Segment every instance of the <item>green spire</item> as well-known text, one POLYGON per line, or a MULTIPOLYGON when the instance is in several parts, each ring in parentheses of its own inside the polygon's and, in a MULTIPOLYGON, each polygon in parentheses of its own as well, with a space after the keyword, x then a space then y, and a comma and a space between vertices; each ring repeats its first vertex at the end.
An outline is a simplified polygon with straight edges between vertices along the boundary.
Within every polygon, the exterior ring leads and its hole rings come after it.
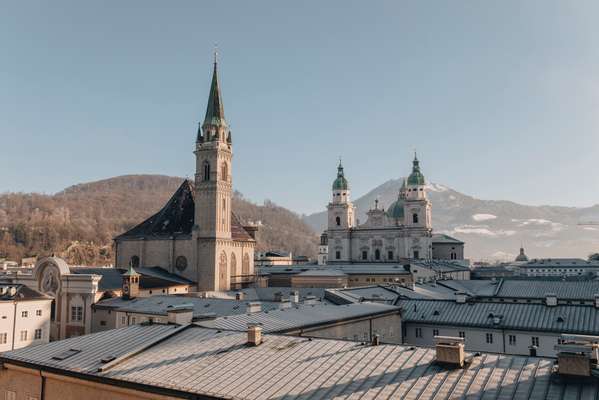
POLYGON ((332 188, 334 190, 347 190, 349 186, 347 180, 344 176, 344 171, 340 158, 339 162, 338 167, 337 177, 333 183, 332 188))
POLYGON ((412 172, 408 178, 408 182, 406 182, 410 185, 418 185, 420 186, 425 185, 425 179, 420 169, 419 162, 415 151, 414 156, 412 172))
POLYGON ((214 64, 212 81, 209 96, 206 113, 204 121, 204 125, 227 125, 225 120, 222 100, 220 90, 217 68, 217 53, 215 50, 214 59, 214 64))
POLYGON ((124 273, 123 276, 137 276, 139 275, 134 269, 131 263, 130 262, 127 272, 124 273))

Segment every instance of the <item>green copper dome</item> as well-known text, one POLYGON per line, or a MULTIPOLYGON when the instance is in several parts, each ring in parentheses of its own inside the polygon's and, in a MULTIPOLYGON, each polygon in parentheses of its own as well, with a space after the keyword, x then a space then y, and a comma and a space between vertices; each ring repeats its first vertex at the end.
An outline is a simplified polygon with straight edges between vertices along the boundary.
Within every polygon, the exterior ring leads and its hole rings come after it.
POLYGON ((421 186, 425 185, 425 179, 423 174, 421 173, 419 165, 419 161, 415 155, 412 172, 409 176, 407 180, 408 185, 417 186, 421 186))
POLYGON ((337 177, 333 183, 332 188, 334 190, 347 190, 349 189, 349 185, 347 180, 344 176, 344 171, 342 165, 340 161, 338 168, 338 170, 337 177))
POLYGON ((402 199, 398 199, 398 200, 392 203, 388 208, 386 213, 388 217, 395 219, 403 219, 404 217, 404 202, 402 199))

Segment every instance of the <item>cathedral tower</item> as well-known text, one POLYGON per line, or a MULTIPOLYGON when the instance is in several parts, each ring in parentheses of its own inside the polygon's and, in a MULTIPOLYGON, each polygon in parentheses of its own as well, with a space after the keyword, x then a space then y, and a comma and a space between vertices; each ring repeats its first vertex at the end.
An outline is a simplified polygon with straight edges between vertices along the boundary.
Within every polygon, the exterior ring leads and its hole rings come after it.
POLYGON ((406 243, 407 257, 416 259, 421 258, 429 259, 432 258, 432 246, 429 242, 432 235, 432 221, 431 204, 427 197, 425 179, 420 169, 419 161, 415 153, 414 157, 412 171, 407 179, 407 183, 401 190, 405 198, 404 207, 405 222, 410 234, 413 239, 412 243, 406 243))
POLYGON ((231 208, 232 186, 231 172, 232 148, 231 133, 224 116, 224 110, 220 90, 217 69, 217 61, 215 56, 213 74, 205 118, 198 130, 195 153, 196 157, 195 192, 196 196, 195 221, 199 238, 208 238, 231 239, 231 208))
POLYGON ((348 182, 344 175, 344 170, 340 160, 338 167, 337 177, 334 181, 332 187, 332 200, 328 207, 328 229, 346 229, 354 227, 354 207, 350 200, 350 190, 348 182))

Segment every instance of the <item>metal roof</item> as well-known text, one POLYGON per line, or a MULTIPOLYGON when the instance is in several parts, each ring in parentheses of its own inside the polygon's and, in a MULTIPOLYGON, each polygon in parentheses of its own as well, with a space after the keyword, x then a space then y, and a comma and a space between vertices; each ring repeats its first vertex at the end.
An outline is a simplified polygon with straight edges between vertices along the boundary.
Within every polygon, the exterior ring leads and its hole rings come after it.
POLYGON ((16 301, 39 300, 52 300, 52 298, 36 290, 30 288, 22 284, 4 283, 0 283, 0 288, 2 288, 4 293, 0 295, 0 301, 16 301))
POLYGON ((590 268, 599 268, 599 261, 590 261, 578 258, 547 258, 545 259, 533 259, 527 262, 523 263, 516 263, 521 268, 590 268))
MULTIPOLYGON (((162 288, 181 285, 192 285, 191 281, 171 273, 159 267, 139 267, 134 270, 141 275, 139 284, 142 289, 162 288)), ((122 274, 126 271, 115 268, 91 267, 70 267, 70 272, 76 274, 87 274, 100 275, 102 278, 99 283, 99 289, 102 291, 122 289, 122 274)))
POLYGON ((213 320, 198 322, 200 326, 225 330, 246 331, 249 324, 257 324, 261 326, 264 332, 280 332, 312 326, 336 322, 351 319, 377 315, 382 313, 399 312, 400 308, 383 304, 367 303, 340 305, 321 304, 312 305, 306 304, 297 304, 290 308, 255 313, 221 317, 213 320))
POLYGON ((543 331, 548 332, 599 335, 599 309, 589 305, 565 305, 549 306, 542 304, 476 302, 460 303, 448 300, 399 300, 397 304, 403 308, 403 322, 422 323, 441 325, 463 326, 498 329, 507 329, 531 331, 543 331), (499 323, 494 317, 499 317, 499 323))
POLYGON ((348 341, 300 338, 282 335, 264 335, 260 346, 246 346, 247 334, 212 330, 193 326, 180 328, 161 325, 150 325, 112 330, 4 353, 0 361, 36 368, 42 366, 57 373, 69 374, 82 379, 93 379, 141 390, 154 391, 173 396, 206 395, 214 398, 246 400, 295 398, 308 399, 395 399, 444 400, 465 398, 472 399, 596 399, 599 392, 598 379, 566 379, 553 375, 553 360, 543 358, 489 354, 474 355, 471 363, 465 368, 448 369, 434 362, 434 349, 389 345, 370 346, 348 341), (62 361, 51 358, 70 349, 81 349, 78 353, 62 361), (101 363, 111 357, 117 357, 113 362, 101 363))
POLYGON ((445 234, 433 234, 432 237, 432 241, 433 245, 436 244, 441 244, 445 243, 450 244, 458 244, 456 245, 464 244, 464 242, 460 240, 445 234))
POLYGON ((494 296, 501 297, 526 298, 544 298, 547 293, 554 293, 559 299, 578 300, 593 300, 595 295, 599 295, 599 281, 554 281, 532 280, 528 281, 520 280, 502 280, 497 292, 494 296))
MULTIPOLYGON (((120 297, 104 300, 94 304, 93 308, 109 308, 116 311, 129 312, 154 315, 162 315, 166 316, 169 310, 178 305, 189 304, 193 304, 194 312, 194 316, 199 318, 207 314, 218 316, 241 314, 246 312, 247 304, 248 300, 241 300, 213 298, 201 298, 184 296, 160 295, 126 300, 120 297)), ((273 310, 280 307, 280 303, 276 302, 261 302, 262 310, 273 310)))

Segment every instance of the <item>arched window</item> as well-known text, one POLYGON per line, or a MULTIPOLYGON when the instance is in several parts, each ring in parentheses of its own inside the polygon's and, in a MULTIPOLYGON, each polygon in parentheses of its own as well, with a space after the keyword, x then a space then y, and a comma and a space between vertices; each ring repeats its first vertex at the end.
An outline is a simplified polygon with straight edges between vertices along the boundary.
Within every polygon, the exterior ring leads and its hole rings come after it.
POLYGON ((203 167, 203 180, 205 181, 209 181, 210 179, 210 165, 208 161, 205 161, 203 167))
POLYGON ((380 255, 380 251, 381 250, 377 249, 375 251, 375 260, 380 260, 381 254, 380 255))
POLYGON ((219 265, 219 290, 223 291, 228 290, 227 279, 227 257, 224 251, 223 251, 220 256, 219 265))
POLYGON ((227 181, 228 179, 228 167, 226 162, 222 164, 221 171, 221 180, 223 180, 227 181))
POLYGON ((236 261, 236 257, 234 253, 231 253, 230 268, 231 277, 232 276, 238 276, 239 274, 237 270, 236 261))
POLYGON ((243 256, 242 267, 242 275, 246 276, 250 274, 250 261, 248 253, 243 256))
POLYGON ((341 220, 339 216, 337 216, 336 219, 336 225, 339 226, 341 225, 341 220))
POLYGON ((178 256, 175 261, 175 268, 179 271, 184 271, 187 267, 187 260, 185 256, 178 256))
POLYGON ((416 224, 418 223, 418 215, 419 214, 415 213, 412 215, 413 223, 416 224))
POLYGON ((140 264, 140 259, 138 256, 134 255, 135 256, 132 256, 130 260, 130 264, 132 268, 138 268, 140 264))

